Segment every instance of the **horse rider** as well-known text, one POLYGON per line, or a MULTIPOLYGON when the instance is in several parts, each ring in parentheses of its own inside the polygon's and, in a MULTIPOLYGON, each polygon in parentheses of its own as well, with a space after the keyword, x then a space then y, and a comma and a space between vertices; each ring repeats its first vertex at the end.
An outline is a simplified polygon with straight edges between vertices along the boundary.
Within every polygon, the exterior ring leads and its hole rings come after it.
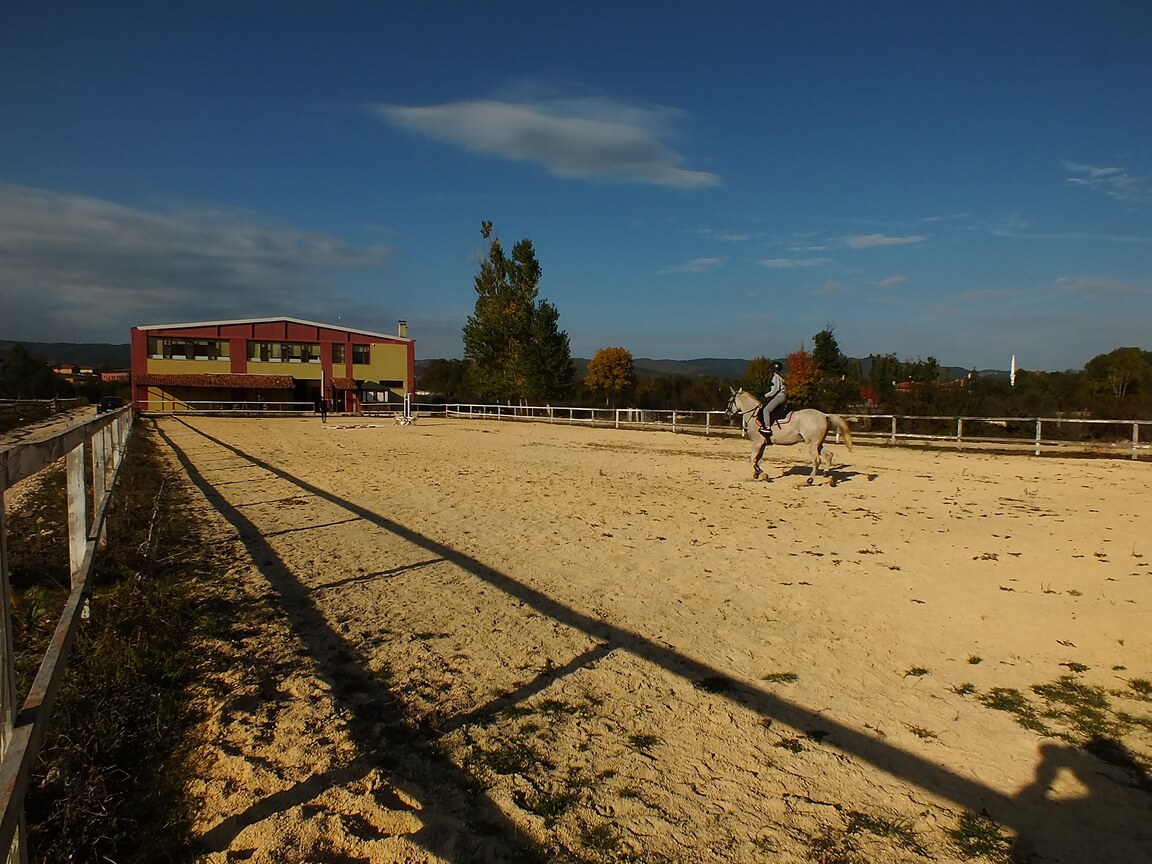
POLYGON ((779 362, 773 362, 772 367, 773 375, 768 389, 764 395, 764 402, 756 416, 757 423, 761 434, 766 438, 768 443, 772 445, 771 425, 773 412, 785 402, 786 398, 785 383, 782 375, 783 365, 779 362))

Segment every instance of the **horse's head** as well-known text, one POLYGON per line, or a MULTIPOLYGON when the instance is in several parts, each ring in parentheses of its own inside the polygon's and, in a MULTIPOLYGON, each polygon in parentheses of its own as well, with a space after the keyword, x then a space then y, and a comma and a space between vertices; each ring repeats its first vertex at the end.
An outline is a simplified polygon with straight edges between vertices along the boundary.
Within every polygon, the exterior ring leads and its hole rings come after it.
POLYGON ((731 397, 726 408, 726 412, 730 417, 734 417, 743 413, 740 403, 740 395, 745 392, 742 389, 738 390, 730 387, 731 397))

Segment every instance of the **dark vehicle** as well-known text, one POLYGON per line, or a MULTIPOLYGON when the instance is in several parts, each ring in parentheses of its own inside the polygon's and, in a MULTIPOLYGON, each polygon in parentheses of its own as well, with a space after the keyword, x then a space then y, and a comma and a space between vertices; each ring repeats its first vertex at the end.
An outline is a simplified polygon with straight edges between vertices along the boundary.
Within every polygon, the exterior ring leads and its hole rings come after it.
POLYGON ((98 414, 116 410, 120 408, 124 405, 124 398, 117 396, 105 396, 100 399, 96 406, 98 414))

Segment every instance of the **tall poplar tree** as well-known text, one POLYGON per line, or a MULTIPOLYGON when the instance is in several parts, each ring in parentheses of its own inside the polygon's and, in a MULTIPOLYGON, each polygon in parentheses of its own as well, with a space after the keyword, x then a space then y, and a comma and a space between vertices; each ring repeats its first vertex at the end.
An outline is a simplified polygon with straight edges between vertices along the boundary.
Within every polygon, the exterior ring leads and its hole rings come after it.
POLYGON ((490 240, 489 253, 475 278, 476 304, 463 329, 464 355, 469 364, 469 382, 476 398, 500 401, 531 401, 567 398, 574 390, 574 371, 567 334, 558 328, 559 313, 554 305, 538 298, 541 269, 530 240, 524 238, 514 246, 510 257, 506 254, 498 237, 493 236, 491 221, 484 221, 481 228, 482 237, 490 240))

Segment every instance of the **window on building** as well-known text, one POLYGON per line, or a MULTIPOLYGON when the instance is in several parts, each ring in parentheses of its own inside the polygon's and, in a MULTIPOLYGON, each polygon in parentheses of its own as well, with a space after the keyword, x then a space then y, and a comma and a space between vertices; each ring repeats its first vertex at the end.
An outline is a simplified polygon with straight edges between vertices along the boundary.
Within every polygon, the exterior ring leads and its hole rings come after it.
POLYGON ((352 349, 352 360, 354 364, 366 365, 370 363, 370 346, 366 344, 353 344, 352 349))
POLYGON ((333 343, 331 347, 331 359, 333 364, 343 364, 345 361, 345 345, 342 343, 333 343))
POLYGON ((280 345, 277 343, 250 341, 247 343, 248 349, 248 358, 251 361, 268 362, 276 362, 280 360, 280 345))
POLYGON ((225 340, 202 340, 168 339, 156 337, 148 337, 147 349, 149 357, 153 359, 192 359, 213 360, 230 357, 229 342, 225 340))

